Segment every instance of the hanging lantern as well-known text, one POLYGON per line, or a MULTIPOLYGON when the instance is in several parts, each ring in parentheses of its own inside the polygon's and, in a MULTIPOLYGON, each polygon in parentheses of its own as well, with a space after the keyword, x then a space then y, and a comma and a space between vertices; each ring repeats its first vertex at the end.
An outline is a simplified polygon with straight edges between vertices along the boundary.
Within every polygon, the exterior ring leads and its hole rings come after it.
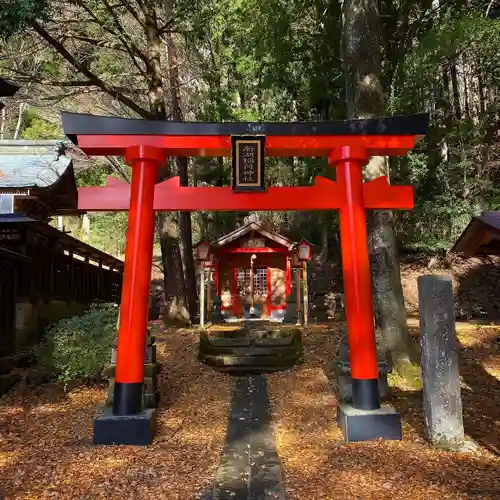
POLYGON ((298 252, 299 257, 300 261, 306 261, 310 260, 311 256, 311 250, 312 246, 307 240, 303 239, 302 239, 297 246, 298 252))
POLYGON ((197 245, 195 249, 196 251, 196 256, 197 260, 201 261, 205 261, 209 260, 210 246, 207 242, 202 242, 197 245))

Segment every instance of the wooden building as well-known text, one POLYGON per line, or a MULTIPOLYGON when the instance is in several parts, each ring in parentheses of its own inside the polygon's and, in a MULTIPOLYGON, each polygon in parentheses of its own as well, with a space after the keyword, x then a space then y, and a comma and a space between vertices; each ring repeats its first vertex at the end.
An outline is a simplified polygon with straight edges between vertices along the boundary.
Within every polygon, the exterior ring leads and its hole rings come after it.
POLYGON ((30 347, 37 340, 42 328, 46 324, 82 311, 92 302, 119 302, 123 269, 123 262, 77 239, 49 224, 51 214, 77 214, 77 192, 72 162, 58 141, 0 141, 0 371, 2 367, 2 357, 30 347))
POLYGON ((464 254, 465 257, 479 256, 484 255, 500 255, 500 212, 483 212, 480 216, 474 217, 472 219, 452 248, 451 252, 464 254))
POLYGON ((222 304, 221 309, 225 318, 238 318, 249 317, 283 319, 287 305, 287 299, 293 288, 297 286, 297 268, 301 265, 296 256, 297 243, 279 234, 267 230, 254 220, 213 242, 209 246, 210 260, 207 264, 211 270, 210 277, 209 295, 220 297, 222 304))

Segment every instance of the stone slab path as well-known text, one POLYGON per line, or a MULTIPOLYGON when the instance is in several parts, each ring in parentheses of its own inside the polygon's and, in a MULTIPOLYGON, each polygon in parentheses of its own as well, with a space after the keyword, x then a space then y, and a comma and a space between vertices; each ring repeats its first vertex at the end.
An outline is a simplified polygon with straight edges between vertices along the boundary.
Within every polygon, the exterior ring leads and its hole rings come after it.
POLYGON ((212 500, 289 500, 282 484, 281 468, 279 459, 276 449, 276 439, 271 423, 269 399, 265 375, 235 377, 235 386, 230 409, 226 443, 215 479, 212 494, 212 500))

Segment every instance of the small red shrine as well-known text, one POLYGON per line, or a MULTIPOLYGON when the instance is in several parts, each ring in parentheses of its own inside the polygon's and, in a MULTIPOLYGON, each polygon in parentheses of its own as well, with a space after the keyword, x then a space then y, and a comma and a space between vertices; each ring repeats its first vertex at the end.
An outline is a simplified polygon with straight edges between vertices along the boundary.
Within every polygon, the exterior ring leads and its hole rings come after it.
POLYGON ((240 318, 247 316, 282 319, 286 308, 286 300, 296 280, 293 276, 300 263, 297 257, 297 243, 280 234, 266 230, 256 219, 251 219, 245 225, 209 244, 210 259, 208 264, 212 270, 211 277, 215 294, 220 297, 222 304, 221 308, 225 318, 240 318))

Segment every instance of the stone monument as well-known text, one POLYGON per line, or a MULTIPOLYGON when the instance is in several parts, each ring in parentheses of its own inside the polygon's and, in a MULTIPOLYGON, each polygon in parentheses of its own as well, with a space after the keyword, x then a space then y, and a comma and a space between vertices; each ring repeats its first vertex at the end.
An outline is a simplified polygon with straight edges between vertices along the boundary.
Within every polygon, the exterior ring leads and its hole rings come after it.
POLYGON ((420 328, 421 362, 423 385, 423 404, 427 437, 433 445, 451 450, 464 448, 464 433, 461 394, 458 355, 458 342, 456 336, 452 284, 451 276, 426 276, 418 277, 420 328))

